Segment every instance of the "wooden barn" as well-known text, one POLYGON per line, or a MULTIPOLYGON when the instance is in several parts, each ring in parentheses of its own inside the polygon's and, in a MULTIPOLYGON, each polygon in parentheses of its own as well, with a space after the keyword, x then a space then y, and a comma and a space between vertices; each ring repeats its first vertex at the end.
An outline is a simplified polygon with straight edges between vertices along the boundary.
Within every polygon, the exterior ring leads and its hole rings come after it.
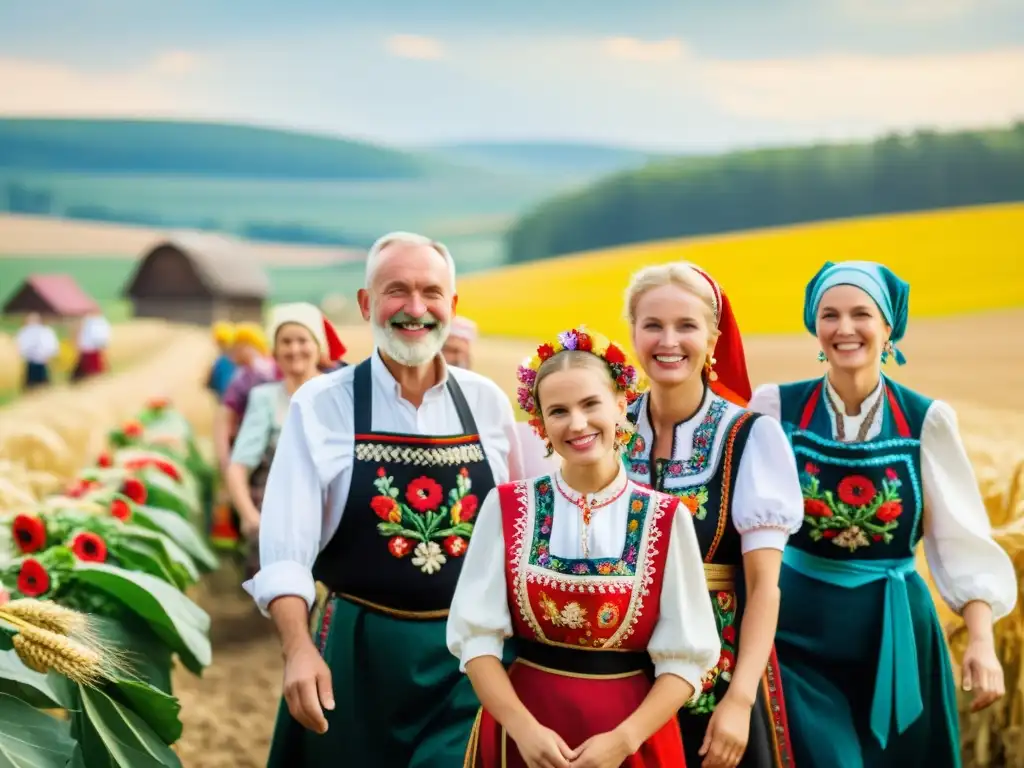
POLYGON ((175 322, 208 325, 218 320, 261 322, 263 305, 269 291, 269 281, 257 255, 242 242, 217 235, 189 234, 159 242, 145 253, 124 291, 124 297, 131 301, 136 317, 160 318, 175 322))
POLYGON ((35 312, 49 321, 78 317, 99 311, 98 303, 85 292, 71 276, 66 274, 32 274, 22 284, 11 296, 2 308, 2 315, 24 315, 35 312))

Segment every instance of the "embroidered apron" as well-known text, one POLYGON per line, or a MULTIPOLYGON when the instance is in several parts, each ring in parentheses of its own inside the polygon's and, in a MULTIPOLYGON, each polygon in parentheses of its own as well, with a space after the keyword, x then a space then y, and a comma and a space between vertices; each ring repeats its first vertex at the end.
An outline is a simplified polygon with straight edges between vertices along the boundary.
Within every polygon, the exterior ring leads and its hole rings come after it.
POLYGON ((373 432, 371 372, 369 358, 354 371, 355 458, 351 488, 338 531, 319 555, 313 569, 320 596, 311 621, 315 643, 331 669, 337 708, 326 714, 330 727, 323 737, 306 730, 291 718, 283 701, 268 765, 334 768, 339 765, 423 768, 448 768, 461 765, 479 704, 469 681, 446 646, 446 618, 479 504, 495 484, 471 413, 457 381, 450 376, 446 387, 462 423, 462 434, 436 437, 373 432))
MULTIPOLYGON (((654 445, 646 446, 639 433, 631 443, 627 463, 631 479, 678 497, 691 514, 694 522, 722 647, 719 663, 704 676, 700 697, 680 711, 679 718, 688 765, 700 765, 703 759, 698 752, 703 743, 711 714, 727 692, 738 654, 746 587, 743 581, 741 539, 730 518, 738 464, 756 416, 746 410, 726 422, 727 402, 716 397, 694 431, 692 456, 685 460, 649 459, 654 445), (717 460, 717 466, 704 483, 696 483, 693 478, 706 473, 712 462, 717 460), (724 443, 715 458, 716 436, 725 431, 724 443)), ((752 713, 748 746, 739 764, 739 768, 777 768, 793 765, 783 693, 777 662, 773 652, 757 695, 757 702, 752 713)), ((639 418, 639 408, 648 407, 645 396, 635 403, 631 418, 639 418)))
POLYGON ((831 422, 819 382, 807 396, 807 387, 783 387, 783 420, 795 452, 804 498, 804 526, 789 540, 781 580, 782 602, 776 644, 786 683, 787 709, 792 726, 796 759, 801 768, 906 768, 960 765, 956 702, 948 654, 928 587, 915 570, 914 553, 922 534, 923 495, 920 478, 920 431, 912 429, 891 384, 884 389, 883 426, 879 438, 861 443, 843 443, 833 440, 831 422))

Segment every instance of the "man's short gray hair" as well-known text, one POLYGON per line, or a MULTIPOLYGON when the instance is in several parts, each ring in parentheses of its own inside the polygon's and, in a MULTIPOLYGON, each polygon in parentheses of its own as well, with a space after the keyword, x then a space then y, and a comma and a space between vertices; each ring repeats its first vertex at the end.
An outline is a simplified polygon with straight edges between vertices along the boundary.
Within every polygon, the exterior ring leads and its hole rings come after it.
POLYGON ((408 232, 396 231, 387 234, 379 238, 371 247, 367 256, 364 287, 369 289, 373 277, 380 264, 382 251, 387 247, 393 244, 399 243, 407 245, 431 247, 444 258, 450 271, 452 293, 456 291, 456 270, 454 261, 446 246, 442 243, 422 235, 408 232))

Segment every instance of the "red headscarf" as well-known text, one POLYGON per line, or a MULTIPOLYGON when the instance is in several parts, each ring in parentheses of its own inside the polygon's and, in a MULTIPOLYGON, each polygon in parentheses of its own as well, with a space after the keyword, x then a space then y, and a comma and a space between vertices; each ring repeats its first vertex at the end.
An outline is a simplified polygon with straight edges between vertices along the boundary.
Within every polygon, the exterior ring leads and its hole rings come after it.
POLYGON ((711 286, 715 297, 715 311, 718 328, 720 334, 714 351, 715 363, 713 369, 717 376, 717 380, 709 382, 711 390, 725 399, 745 407, 749 401, 752 391, 746 364, 742 339, 728 298, 717 282, 705 271, 694 264, 689 265, 705 278, 711 286))
POLYGON ((347 350, 345 346, 341 341, 332 323, 324 315, 323 320, 324 332, 327 345, 326 353, 329 360, 333 362, 340 361, 347 350))

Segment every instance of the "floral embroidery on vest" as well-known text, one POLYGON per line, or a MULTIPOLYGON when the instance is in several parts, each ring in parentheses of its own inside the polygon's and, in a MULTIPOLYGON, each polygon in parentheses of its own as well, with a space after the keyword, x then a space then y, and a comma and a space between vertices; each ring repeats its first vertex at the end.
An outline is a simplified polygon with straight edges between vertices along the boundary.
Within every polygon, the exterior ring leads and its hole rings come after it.
POLYGON ((713 712, 717 703, 716 686, 719 680, 730 682, 735 663, 737 635, 735 625, 737 604, 735 594, 727 591, 719 591, 712 602, 722 647, 718 663, 702 677, 701 694, 697 699, 687 703, 684 707, 693 714, 707 714, 713 712))
POLYGON ((804 499, 805 524, 809 526, 808 536, 815 541, 825 539, 851 552, 874 543, 890 543, 894 537, 893 533, 899 526, 899 518, 903 512, 903 504, 899 491, 902 484, 895 470, 890 467, 886 468, 879 490, 870 478, 855 474, 845 476, 837 483, 835 491, 822 489, 818 477, 820 470, 813 462, 807 462, 801 476, 804 499))
POLYGON ((695 519, 700 520, 704 520, 707 515, 707 510, 706 505, 709 499, 709 493, 706 486, 702 485, 681 489, 673 489, 668 492, 678 497, 680 501, 688 510, 695 519))
POLYGON ((415 479, 409 483, 403 496, 399 488, 394 487, 394 479, 381 466, 374 484, 379 494, 371 500, 370 505, 373 511, 381 520, 377 527, 381 536, 388 537, 387 549, 395 557, 400 559, 412 554, 411 564, 427 575, 437 573, 449 559, 465 555, 473 529, 473 521, 479 506, 479 499, 471 493, 471 482, 467 468, 460 469, 455 488, 450 489, 446 500, 441 485, 426 475, 415 479))
MULTIPOLYGON (((692 476, 704 472, 709 466, 714 439, 722 419, 728 408, 728 401, 715 398, 701 422, 694 431, 692 441, 692 453, 687 460, 655 460, 660 475, 667 479, 674 479, 692 476)), ((651 462, 639 458, 647 448, 642 436, 637 435, 626 448, 631 472, 637 475, 645 476, 651 481, 651 462)))

